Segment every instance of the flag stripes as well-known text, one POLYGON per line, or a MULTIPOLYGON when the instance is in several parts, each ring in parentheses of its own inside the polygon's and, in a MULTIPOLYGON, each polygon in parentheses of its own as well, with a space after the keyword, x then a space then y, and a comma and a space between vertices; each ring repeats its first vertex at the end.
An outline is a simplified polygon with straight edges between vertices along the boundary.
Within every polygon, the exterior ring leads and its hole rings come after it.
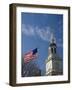
POLYGON ((31 61, 32 60, 37 58, 37 48, 29 52, 24 55, 24 62, 26 63, 31 61))

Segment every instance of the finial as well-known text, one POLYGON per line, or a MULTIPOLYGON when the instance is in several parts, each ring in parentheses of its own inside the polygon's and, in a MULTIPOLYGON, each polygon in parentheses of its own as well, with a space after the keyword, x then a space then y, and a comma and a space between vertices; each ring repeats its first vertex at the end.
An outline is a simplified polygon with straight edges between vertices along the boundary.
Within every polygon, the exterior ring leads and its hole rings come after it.
POLYGON ((51 35, 51 43, 56 43, 56 40, 53 33, 51 35))

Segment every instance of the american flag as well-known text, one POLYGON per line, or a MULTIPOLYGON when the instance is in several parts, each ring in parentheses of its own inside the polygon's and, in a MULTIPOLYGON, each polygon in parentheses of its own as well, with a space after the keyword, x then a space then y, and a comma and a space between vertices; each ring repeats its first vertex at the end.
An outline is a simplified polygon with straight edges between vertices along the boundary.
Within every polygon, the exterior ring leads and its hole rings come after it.
POLYGON ((29 52, 24 55, 24 63, 30 62, 30 61, 35 59, 36 57, 37 59, 37 48, 33 49, 33 50, 29 52))

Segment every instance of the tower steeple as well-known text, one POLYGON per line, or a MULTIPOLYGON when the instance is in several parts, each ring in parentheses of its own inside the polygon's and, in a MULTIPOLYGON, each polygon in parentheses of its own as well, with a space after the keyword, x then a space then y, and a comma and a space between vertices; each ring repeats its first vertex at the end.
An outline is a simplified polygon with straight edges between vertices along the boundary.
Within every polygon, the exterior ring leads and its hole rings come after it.
POLYGON ((62 75, 63 73, 63 64, 62 59, 58 56, 57 52, 56 48, 57 50, 56 40, 54 36, 54 34, 52 34, 51 37, 49 46, 48 50, 49 48, 48 52, 49 50, 48 56, 46 60, 46 73, 47 77, 49 75, 62 75))
POLYGON ((49 54, 56 54, 56 49, 57 45, 56 44, 56 40, 53 34, 51 36, 49 48, 49 54))

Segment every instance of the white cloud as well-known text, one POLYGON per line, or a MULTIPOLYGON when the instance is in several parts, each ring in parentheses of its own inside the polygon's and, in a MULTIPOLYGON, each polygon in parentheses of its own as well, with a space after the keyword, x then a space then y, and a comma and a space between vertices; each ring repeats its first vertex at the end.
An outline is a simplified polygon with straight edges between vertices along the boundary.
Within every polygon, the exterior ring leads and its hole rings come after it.
POLYGON ((31 36, 35 36, 36 35, 42 39, 42 40, 49 41, 51 36, 51 28, 50 27, 40 28, 38 26, 34 27, 30 25, 27 25, 27 26, 24 24, 22 24, 22 32, 26 35, 31 36))
POLYGON ((41 39, 46 41, 50 41, 51 34, 49 26, 48 29, 44 28, 43 29, 39 29, 36 31, 38 35, 41 39))
MULTIPOLYGON (((22 24, 22 30, 23 34, 28 35, 26 36, 31 36, 38 37, 45 41, 49 42, 51 38, 51 34, 54 33, 51 31, 53 31, 51 27, 48 26, 46 27, 41 28, 37 26, 34 27, 34 26, 22 24)), ((61 42, 61 39, 59 37, 57 45, 58 47, 62 47, 63 46, 61 42)))
POLYGON ((32 26, 28 25, 27 26, 24 24, 22 24, 22 30, 23 34, 30 36, 34 35, 35 34, 32 26))

